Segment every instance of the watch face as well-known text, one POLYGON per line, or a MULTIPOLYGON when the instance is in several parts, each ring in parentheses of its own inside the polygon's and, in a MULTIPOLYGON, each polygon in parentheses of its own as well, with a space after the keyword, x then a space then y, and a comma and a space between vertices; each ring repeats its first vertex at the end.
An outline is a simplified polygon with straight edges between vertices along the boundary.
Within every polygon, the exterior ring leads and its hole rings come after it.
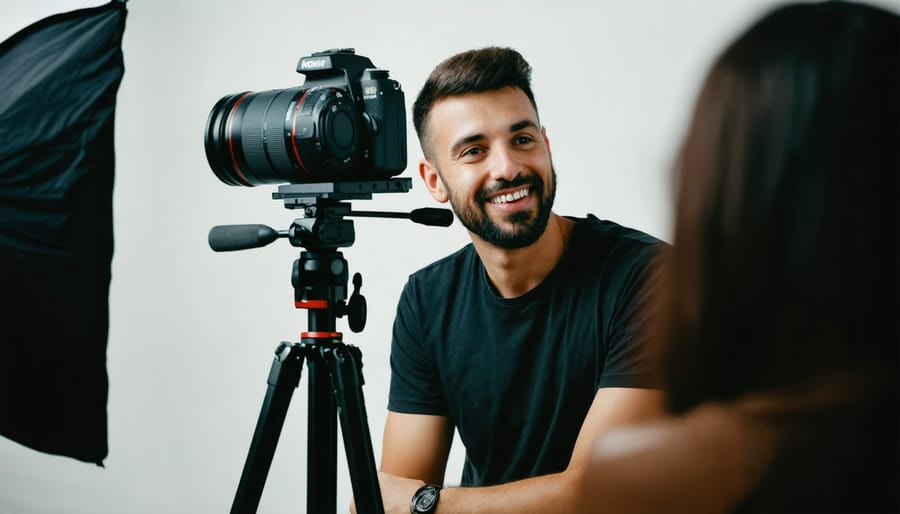
POLYGON ((416 495, 414 506, 416 512, 421 512, 426 513, 431 511, 435 504, 437 496, 437 492, 435 488, 426 488, 416 495))

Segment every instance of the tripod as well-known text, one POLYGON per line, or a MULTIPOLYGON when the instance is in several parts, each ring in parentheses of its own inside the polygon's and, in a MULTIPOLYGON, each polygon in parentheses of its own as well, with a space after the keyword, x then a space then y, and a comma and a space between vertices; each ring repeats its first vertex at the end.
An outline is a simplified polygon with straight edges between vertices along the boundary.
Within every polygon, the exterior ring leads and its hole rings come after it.
POLYGON ((345 183, 283 186, 272 197, 283 200, 288 208, 303 208, 307 217, 295 220, 288 231, 278 232, 264 225, 238 225, 214 227, 209 233, 209 244, 215 251, 230 251, 263 246, 280 237, 287 237, 292 245, 307 248, 294 263, 292 281, 295 293, 295 307, 308 310, 308 331, 302 333, 300 343, 282 342, 277 346, 267 381, 267 390, 231 510, 231 514, 243 514, 256 512, 294 389, 298 387, 304 363, 308 371, 309 390, 307 497, 307 513, 314 514, 336 512, 337 440, 336 420, 339 416, 357 512, 368 514, 384 514, 362 390, 361 353, 357 347, 345 344, 341 333, 336 330, 336 318, 347 314, 350 329, 358 333, 365 327, 366 299, 359 293, 363 280, 358 273, 353 276, 354 291, 347 302, 348 263, 336 248, 351 246, 355 236, 352 221, 342 219, 346 216, 389 217, 407 217, 418 223, 447 226, 452 222, 452 214, 442 209, 418 209, 409 214, 351 211, 349 204, 337 200, 349 198, 369 198, 373 192, 391 192, 409 190, 409 178, 379 182, 345 183))
MULTIPOLYGON (((355 499, 359 512, 383 513, 383 508, 362 392, 361 355, 359 349, 343 343, 341 333, 335 331, 335 319, 341 305, 341 290, 346 288, 347 264, 340 252, 303 252, 294 269, 297 307, 309 309, 309 331, 302 334, 300 343, 279 343, 270 371, 266 395, 232 507, 231 513, 248 513, 256 511, 294 388, 298 386, 304 361, 308 370, 309 390, 307 513, 336 512, 336 420, 339 413, 355 499), (342 270, 335 276, 328 276, 333 269, 342 270)), ((358 273, 354 282, 362 283, 358 273)))

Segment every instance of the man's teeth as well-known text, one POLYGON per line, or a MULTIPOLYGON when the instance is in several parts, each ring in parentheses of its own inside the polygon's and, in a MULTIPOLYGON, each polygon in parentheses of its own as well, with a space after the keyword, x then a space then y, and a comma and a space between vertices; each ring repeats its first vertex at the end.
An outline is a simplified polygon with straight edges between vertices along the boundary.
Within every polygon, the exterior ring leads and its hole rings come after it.
POLYGON ((499 195, 490 199, 489 201, 495 204, 508 203, 520 199, 529 195, 531 189, 524 189, 509 194, 499 195))

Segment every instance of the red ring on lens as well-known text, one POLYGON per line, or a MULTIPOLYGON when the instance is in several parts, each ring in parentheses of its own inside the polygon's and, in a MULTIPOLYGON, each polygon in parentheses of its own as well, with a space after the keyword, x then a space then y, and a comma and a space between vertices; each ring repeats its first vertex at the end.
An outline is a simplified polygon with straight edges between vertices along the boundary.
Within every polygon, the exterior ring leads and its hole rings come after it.
POLYGON ((232 130, 234 117, 238 107, 242 102, 246 98, 251 94, 248 92, 243 95, 235 102, 227 119, 226 127, 225 131, 227 135, 229 150, 234 170, 246 185, 252 185, 240 168, 235 151, 233 143, 232 130))
POLYGON ((303 94, 297 103, 295 109, 292 119, 291 132, 290 136, 291 142, 291 147, 296 160, 305 173, 308 175, 310 174, 304 163, 300 156, 296 141, 297 141, 296 134, 296 123, 299 110, 301 109, 306 98, 312 89, 307 89, 303 94))

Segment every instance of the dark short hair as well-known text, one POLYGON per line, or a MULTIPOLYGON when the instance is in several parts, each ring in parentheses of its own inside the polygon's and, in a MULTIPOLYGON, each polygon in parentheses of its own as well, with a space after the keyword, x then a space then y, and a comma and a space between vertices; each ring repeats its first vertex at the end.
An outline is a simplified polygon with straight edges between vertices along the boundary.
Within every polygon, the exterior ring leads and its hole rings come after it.
POLYGON ((530 83, 531 77, 531 67, 519 52, 510 48, 492 46, 458 53, 444 60, 432 71, 419 93, 413 106, 413 121, 422 149, 427 153, 425 146, 425 128, 429 112, 436 101, 451 96, 497 90, 506 87, 516 87, 523 91, 537 110, 530 83))

